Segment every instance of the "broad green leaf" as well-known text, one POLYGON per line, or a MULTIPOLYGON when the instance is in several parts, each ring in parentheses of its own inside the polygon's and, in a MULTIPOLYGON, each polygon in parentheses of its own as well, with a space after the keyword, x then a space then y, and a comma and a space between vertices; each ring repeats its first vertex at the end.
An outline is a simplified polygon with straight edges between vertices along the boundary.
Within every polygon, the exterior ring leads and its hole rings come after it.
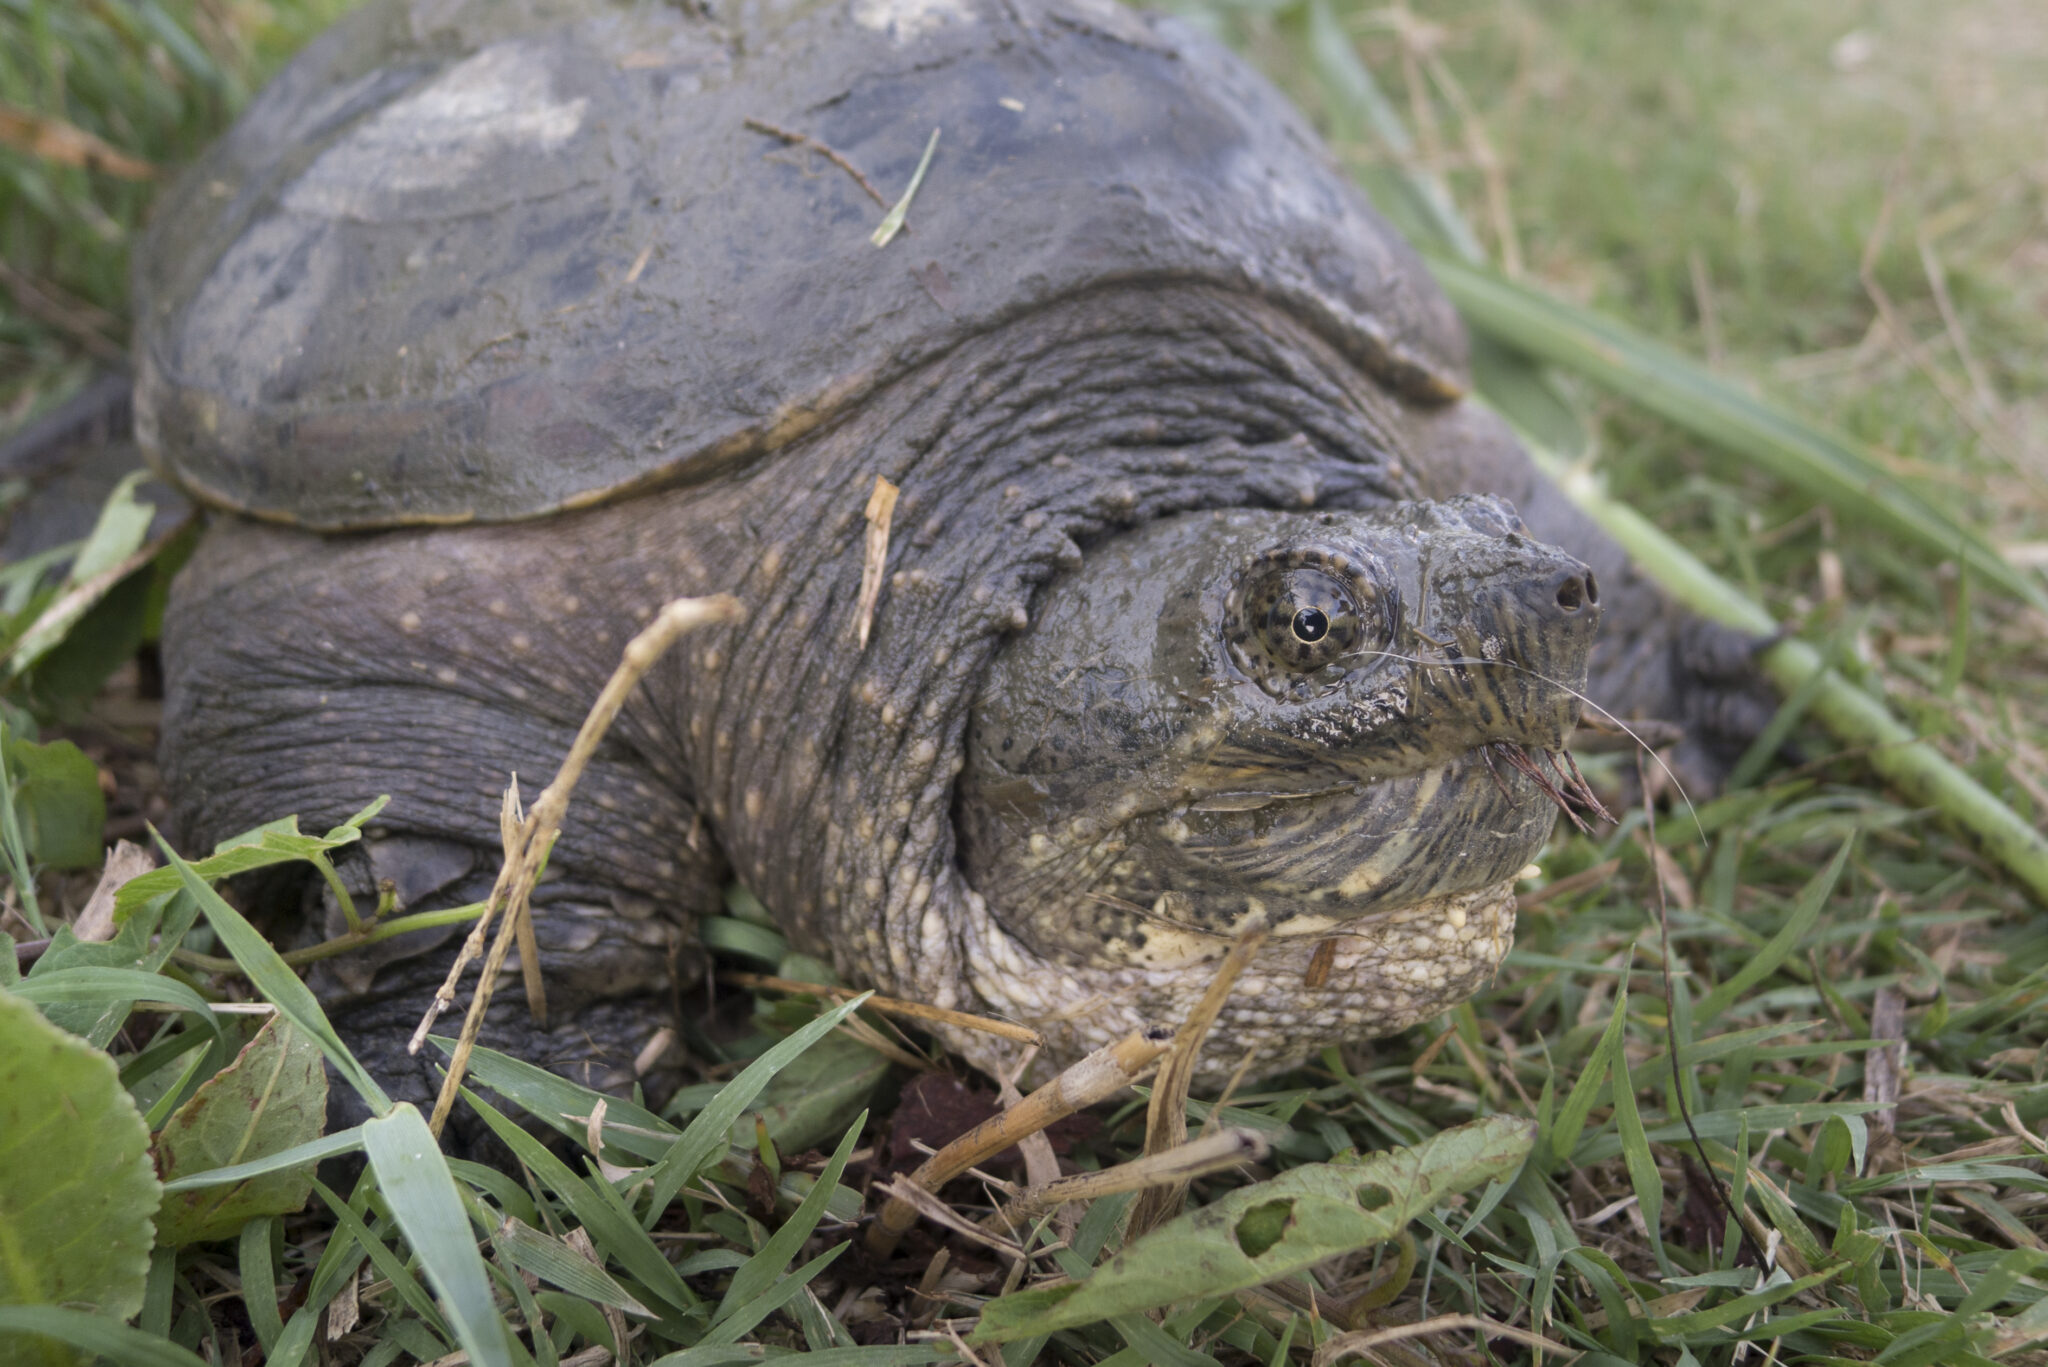
POLYGON ((155 513, 155 505, 136 498, 136 491, 150 476, 148 470, 136 470, 128 475, 110 492, 93 529, 73 561, 68 577, 72 584, 82 583, 113 568, 142 546, 155 513))
POLYGON ((41 744, 17 738, 7 742, 8 768, 15 780, 14 802, 29 855, 44 867, 70 869, 98 867, 104 857, 105 796, 100 787, 98 768, 74 743, 62 740, 41 744))
MULTIPOLYGON (((175 897, 151 904, 146 912, 118 925, 112 939, 102 942, 79 942, 68 925, 56 926, 49 946, 28 975, 30 981, 49 978, 80 968, 129 970, 156 977, 198 919, 199 909, 188 899, 175 897)), ((107 1048, 128 1016, 132 1005, 115 993, 95 1001, 70 1002, 54 1001, 45 1006, 45 1014, 59 1026, 81 1036, 97 1048, 107 1048)), ((230 1029, 228 1022, 213 1013, 210 1032, 218 1037, 230 1029)))
POLYGON ((401 1103, 363 1126, 364 1151, 399 1225, 418 1258, 462 1347, 480 1367, 512 1367, 514 1360, 509 1332, 494 1304, 490 1281, 453 1176, 427 1123, 409 1103, 401 1103))
POLYGON ((123 479, 110 495, 93 530, 77 554, 60 591, 12 647, 8 660, 10 676, 17 676, 64 641, 75 624, 121 580, 112 576, 142 548, 155 512, 154 505, 135 499, 135 490, 150 474, 139 469, 123 479))
MULTIPOLYGON (((326 1114, 327 1084, 319 1047, 282 1017, 273 1017, 230 1065, 205 1082, 167 1121, 155 1142, 158 1171, 168 1180, 259 1160, 318 1139, 326 1114)), ((158 1239, 169 1246, 225 1237, 256 1216, 290 1214, 303 1208, 310 1194, 314 1163, 304 1163, 231 1182, 166 1193, 158 1217, 158 1239)))
POLYGON ((1300 1272, 1330 1258, 1392 1238, 1414 1219, 1459 1192, 1513 1172, 1529 1155, 1536 1139, 1533 1123, 1496 1115, 1450 1130, 1410 1148, 1299 1167, 1268 1181, 1236 1190, 1207 1207, 1180 1216, 1116 1254, 1082 1281, 1003 1296, 985 1306, 975 1342, 1001 1342, 1241 1289, 1300 1272))
MULTIPOLYGON (((0 1307, 57 1306, 93 1309, 110 1321, 125 1321, 142 1309, 159 1187, 147 1153, 148 1134, 109 1057, 52 1025, 29 1003, 0 991, 0 1307)), ((70 1355, 0 1326, 0 1362, 67 1361, 70 1355)))

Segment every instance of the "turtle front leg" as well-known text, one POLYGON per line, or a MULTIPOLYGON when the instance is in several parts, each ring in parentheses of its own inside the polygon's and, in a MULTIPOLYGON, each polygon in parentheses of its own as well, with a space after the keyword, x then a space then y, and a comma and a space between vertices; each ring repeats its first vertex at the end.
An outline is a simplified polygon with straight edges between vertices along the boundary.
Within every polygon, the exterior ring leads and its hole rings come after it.
MULTIPOLYGON (((534 891, 531 904, 547 1002, 546 1020, 536 1020, 528 1007, 516 948, 498 976, 477 1042, 601 1092, 625 1097, 638 1084, 658 1103, 677 1085, 678 1050, 662 1047, 663 1031, 674 1022, 678 984, 701 976, 691 924, 654 899, 567 872, 557 875, 534 891)), ((469 927, 461 923, 402 936, 318 963, 307 977, 343 1041, 394 1098, 431 1107, 447 1052, 430 1041, 417 1055, 407 1054, 408 1040, 423 1020, 469 927)), ((481 903, 489 897, 499 870, 499 852, 452 840, 382 832, 337 859, 337 872, 360 910, 374 905, 383 888, 397 892, 396 915, 481 903)), ((307 882, 304 939, 332 939, 347 931, 346 913, 324 881, 307 882)), ((479 959, 464 972, 452 1007, 433 1026, 433 1036, 458 1037, 482 967, 479 959)), ((330 1120, 344 1126, 369 1117, 354 1095, 337 1090, 330 1120)), ((455 1117, 457 1139, 488 1148, 484 1127, 465 1113, 455 1117)))
MULTIPOLYGON (((324 829, 380 793, 391 799, 363 840, 335 861, 360 913, 390 888, 403 915, 486 900, 502 863, 498 808, 514 774, 528 803, 553 775, 639 614, 620 587, 591 581, 612 563, 602 556, 538 565, 552 542, 496 529, 331 539, 227 520, 216 525, 175 589, 166 627, 169 668, 163 757, 182 842, 193 850, 290 813, 308 830, 324 829)), ((545 1024, 530 1018, 515 956, 497 987, 480 1042, 605 1092, 664 1091, 673 1083, 648 1048, 674 1019, 678 982, 698 977, 694 917, 717 906, 725 868, 687 789, 664 715, 644 692, 622 715, 584 773, 532 906, 549 1009, 545 1024)), ((405 1052, 467 930, 459 925, 420 932, 321 962, 308 977, 344 1040, 394 1097, 427 1103, 438 1089, 439 1049, 405 1052)), ((300 920, 298 943, 324 941, 347 929, 344 908, 318 878, 254 911, 300 920)), ((456 1035, 477 971, 471 969, 437 1033, 456 1035)), ((333 1118, 346 1124, 350 1097, 333 1118)))

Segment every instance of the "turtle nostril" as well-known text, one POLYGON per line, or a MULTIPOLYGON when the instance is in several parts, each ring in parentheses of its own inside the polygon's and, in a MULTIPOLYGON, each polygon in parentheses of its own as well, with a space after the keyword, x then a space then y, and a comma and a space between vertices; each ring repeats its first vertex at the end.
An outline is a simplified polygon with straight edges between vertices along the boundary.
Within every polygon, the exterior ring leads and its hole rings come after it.
POLYGON ((1590 569, 1584 576, 1585 586, 1585 600, 1589 605, 1598 606, 1599 600, 1597 581, 1590 569))
POLYGON ((1595 601, 1587 579, 1577 575, 1564 578, 1556 592, 1556 602, 1559 608, 1568 613, 1576 612, 1589 601, 1595 601))

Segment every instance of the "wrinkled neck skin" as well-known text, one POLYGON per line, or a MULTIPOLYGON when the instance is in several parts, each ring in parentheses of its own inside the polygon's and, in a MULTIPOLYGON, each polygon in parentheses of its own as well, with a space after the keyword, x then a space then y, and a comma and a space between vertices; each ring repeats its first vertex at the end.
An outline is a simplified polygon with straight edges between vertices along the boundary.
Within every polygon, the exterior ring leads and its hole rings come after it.
MULTIPOLYGON (((1382 507, 1412 495, 1407 413, 1383 389, 1286 316, 1258 301, 1201 290, 1096 294, 1020 320, 896 386, 754 479, 807 478, 801 498, 734 486, 731 507, 756 518, 705 561, 753 567, 733 588, 750 611, 742 625, 685 641, 684 708, 699 797, 736 869, 804 948, 827 955, 845 975, 935 1005, 1026 1019, 1048 1034, 1048 1063, 1071 1058, 1136 1029, 1174 1027, 1198 998, 1247 907, 1242 869, 1223 878, 1223 900, 1196 898, 1168 925, 1110 943, 1143 878, 1117 879, 1117 848, 1181 827, 1220 862, 1274 860, 1306 841, 1310 865, 1339 858, 1328 804, 1282 803, 1267 811, 1188 812, 1185 792, 1137 803, 1077 790, 1053 890, 1017 866, 1045 836, 1026 824, 978 823, 1006 852, 964 870, 954 820, 970 714, 999 651, 1029 631, 1043 586, 1187 515, 1236 508, 1244 538, 1267 537, 1284 515, 1382 507), (854 639, 866 499, 877 474, 901 487, 872 635, 864 652, 854 639)), ((1512 770, 1482 787, 1446 766, 1444 755, 1510 733, 1499 695, 1486 691, 1453 722, 1389 732, 1375 762, 1311 776, 1311 786, 1348 786, 1356 802, 1408 817, 1378 841, 1377 888, 1347 907, 1273 906, 1268 914, 1293 923, 1258 956, 1225 1013, 1210 1068, 1227 1072, 1245 1050, 1274 1067, 1335 1041, 1398 1029, 1464 998, 1490 978, 1512 935, 1511 878, 1546 836, 1555 812, 1512 770), (1506 832, 1471 860, 1445 847, 1468 822, 1506 832), (1433 793, 1457 819, 1427 828, 1433 793), (1457 876, 1421 871, 1442 856, 1457 876)), ((1217 725, 1222 698, 1210 696, 1196 785, 1216 797, 1261 787, 1278 768, 1295 787, 1332 747, 1312 729, 1217 725)), ((1439 547, 1436 578, 1421 574, 1410 544, 1405 594, 1423 611, 1391 646, 1432 657, 1491 649, 1449 601, 1483 591, 1446 570, 1456 548, 1439 547), (1464 637, 1426 646, 1415 633, 1431 626, 1464 637)), ((1411 699, 1380 702, 1413 717, 1445 690, 1473 692, 1471 670, 1383 670, 1411 699)), ((948 1041, 985 1068, 1002 1066, 1007 1045, 961 1031, 948 1041)), ((1556 747, 1577 714, 1552 700, 1530 741, 1556 747)), ((1325 887, 1345 881, 1297 861, 1289 876, 1325 887)), ((1413 516, 1400 513, 1379 534, 1408 546, 1413 516)), ((1569 686, 1583 681, 1584 644, 1562 668, 1569 686)), ((1253 688, 1265 708, 1268 722, 1286 709, 1253 688)))
MULTIPOLYGON (((1375 507, 1408 494, 1400 405, 1306 330, 1259 301, 1202 290, 1104 292, 1026 317, 896 385, 754 477, 772 484, 799 471, 809 487, 785 494, 738 485, 709 497, 705 526, 724 529, 702 560, 752 568, 730 587, 749 609, 743 623, 684 641, 680 684, 698 796, 737 872, 805 948, 827 955, 845 974, 932 1004, 1054 1022, 1050 1052, 1067 1058, 1128 1031, 1132 1006, 1174 1024, 1182 985, 1176 977, 1165 997, 1134 995, 1119 977, 1035 948, 969 886, 956 855, 954 800, 970 707, 999 647, 1028 627, 1038 588, 1126 530, 1180 513, 1229 508, 1306 509, 1375 507), (899 485, 882 593, 865 651, 854 640, 866 501, 877 474, 899 485)), ((950 1041, 980 1064, 1000 1062, 989 1037, 966 1033, 950 1041)))

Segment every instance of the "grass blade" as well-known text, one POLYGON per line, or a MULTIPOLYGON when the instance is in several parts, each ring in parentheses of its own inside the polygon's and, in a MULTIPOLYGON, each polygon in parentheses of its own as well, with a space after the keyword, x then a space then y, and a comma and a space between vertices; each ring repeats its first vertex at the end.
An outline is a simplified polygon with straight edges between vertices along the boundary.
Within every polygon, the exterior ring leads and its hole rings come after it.
POLYGON ((403 1103, 362 1127, 365 1151, 399 1226, 440 1297, 441 1306, 461 1345, 479 1367, 514 1367, 509 1332, 492 1299, 491 1284, 454 1179, 431 1131, 412 1104, 403 1103))
POLYGON ((737 1271, 713 1319, 714 1326, 745 1314, 751 1301, 768 1290, 801 1249, 821 1219, 853 1148, 866 1124, 865 1110, 843 1137, 814 1187, 797 1209, 748 1262, 737 1271))
POLYGON ((590 1234, 594 1245, 641 1282, 642 1286, 678 1311, 689 1309, 695 1301, 674 1268, 638 1224, 623 1215, 597 1191, 531 1135, 465 1088, 462 1096, 541 1184, 559 1196, 590 1234))
MULTIPOLYGON (((1782 639, 1763 652, 1759 662, 1780 692, 1791 697, 1819 673, 1826 676, 1813 696, 1812 715, 1842 743, 1867 749, 1870 766, 1911 802, 1938 809, 1981 844, 1985 852, 2033 892, 2037 900, 2048 904, 2048 838, 1893 716, 1883 703, 1828 669, 1819 651, 1802 640, 1782 639)), ((1538 464, 1672 596, 1701 614, 1763 636, 1777 630, 1770 616, 1634 510, 1607 496, 1587 472, 1570 467, 1535 451, 1538 464)))
POLYGON ((1695 1008, 1695 1019, 1703 1023, 1713 1020, 1774 971, 1790 955, 1813 926, 1841 874, 1854 843, 1853 834, 1842 842, 1830 864, 1806 884, 1799 894, 1784 926, 1761 950, 1747 957, 1736 973, 1710 991, 1695 1008))
POLYGON ((169 1004, 197 1017, 218 1037, 222 1031, 218 1020, 208 1003, 191 988, 174 979, 136 969, 82 966, 29 977, 13 989, 18 996, 39 1006, 59 1002, 114 1005, 128 1005, 140 1000, 169 1004))
POLYGON ((887 246, 904 226, 910 206, 924 179, 932 161, 940 137, 941 129, 934 127, 918 164, 903 195, 888 212, 871 236, 872 245, 879 249, 887 246))
POLYGON ((769 1289, 753 1298, 730 1317, 710 1329, 701 1341, 705 1346, 736 1342, 769 1316, 799 1294, 805 1286, 846 1252, 851 1243, 842 1243, 822 1253, 788 1275, 784 1276, 769 1289))
POLYGON ((1433 273, 1472 327, 1537 359, 1573 371, 1771 473, 1795 482, 1840 512, 1902 536, 1938 559, 1957 557, 1984 580, 2037 609, 2048 611, 2048 593, 2029 575, 2010 564, 1978 531, 1941 510, 1891 476, 1874 452, 1771 401, 1752 394, 1678 352, 1617 321, 1465 262, 1438 255, 1429 258, 1433 273))
POLYGON ((164 1193, 173 1193, 246 1180, 356 1150, 362 1146, 362 1126, 333 1133, 249 1162, 202 1171, 163 1184, 164 1193))
MULTIPOLYGON (((370 1229, 364 1215, 315 1178, 313 1188, 336 1218, 337 1230, 355 1243, 385 1280, 390 1281, 393 1292, 433 1333, 446 1337, 449 1331, 430 1295, 404 1261, 370 1229)), ((365 1183, 374 1187, 373 1176, 366 1175, 365 1183)))
POLYGON ((0 1335, 39 1335, 65 1343, 126 1367, 208 1367, 201 1358, 176 1344, 96 1314, 50 1305, 0 1306, 0 1335))
POLYGON ((516 1267, 584 1299, 647 1318, 654 1318, 654 1312, 642 1305, 603 1269, 564 1243, 510 1217, 493 1236, 494 1247, 516 1267))
POLYGON ((186 891, 194 898, 222 945, 246 973, 251 984, 296 1026, 317 1042, 337 1073, 359 1093, 375 1114, 382 1116, 393 1108, 389 1098, 341 1042, 310 989, 262 935, 240 913, 224 901, 160 835, 152 832, 170 868, 176 871, 186 891))
POLYGON ((1627 991, 1625 982, 1618 987, 1614 1009, 1600 1040, 1588 1057, 1559 1111, 1555 1127, 1549 1134, 1549 1149, 1552 1165, 1565 1161, 1572 1155, 1603 1084, 1610 1074, 1612 1061, 1619 1051, 1626 1018, 1627 991))
POLYGON ((694 1117, 670 1151, 653 1169, 651 1215, 663 1211, 681 1188, 728 1146, 731 1127, 779 1071, 869 1000, 873 993, 863 993, 821 1013, 817 1018, 771 1048, 724 1087, 716 1098, 694 1117))

